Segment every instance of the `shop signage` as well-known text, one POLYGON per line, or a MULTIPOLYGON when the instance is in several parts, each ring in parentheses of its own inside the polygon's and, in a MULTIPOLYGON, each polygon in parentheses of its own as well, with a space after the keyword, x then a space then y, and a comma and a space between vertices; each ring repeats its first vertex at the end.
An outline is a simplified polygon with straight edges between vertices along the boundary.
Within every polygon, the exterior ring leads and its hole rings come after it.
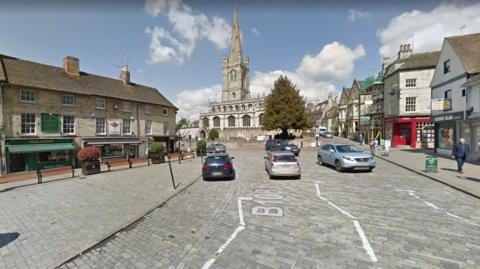
POLYGON ((456 112, 458 113, 448 114, 449 115, 434 116, 433 119, 436 122, 445 121, 460 120, 464 120, 464 112, 456 112))
POLYGON ((7 139, 5 143, 7 145, 14 145, 33 144, 43 144, 62 143, 72 143, 72 139, 13 139, 9 140, 7 139))
POLYGON ((436 99, 432 99, 431 108, 434 111, 442 111, 451 110, 451 100, 449 99, 438 98, 436 99))
POLYGON ((59 116, 58 114, 42 113, 41 116, 41 128, 42 132, 49 133, 56 133, 60 131, 60 123, 59 116))
POLYGON ((109 134, 114 135, 120 135, 121 133, 120 123, 117 121, 109 121, 109 134))

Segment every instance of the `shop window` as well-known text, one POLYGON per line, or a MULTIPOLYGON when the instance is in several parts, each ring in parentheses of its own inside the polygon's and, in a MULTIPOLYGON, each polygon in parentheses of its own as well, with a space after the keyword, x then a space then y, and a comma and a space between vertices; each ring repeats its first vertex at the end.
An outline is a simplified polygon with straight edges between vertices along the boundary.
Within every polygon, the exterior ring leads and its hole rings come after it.
POLYGON ((416 79, 406 79, 405 87, 408 88, 412 88, 416 87, 416 79))
POLYGON ((452 149, 454 144, 454 127, 445 126, 441 126, 438 130, 438 144, 439 148, 450 149, 452 149))
POLYGON ((432 122, 417 122, 416 125, 416 130, 417 134, 416 136, 417 142, 432 143, 434 142, 435 133, 434 131, 434 127, 432 122))
POLYGON ((152 134, 152 121, 150 120, 146 120, 145 123, 145 134, 152 134))
POLYGON ((75 106, 75 96, 71 95, 63 95, 62 98, 62 105, 65 106, 75 106))
POLYGON ((96 120, 96 134, 106 134, 106 123, 105 118, 101 117, 97 117, 96 120))
POLYGON ((38 156, 39 156, 39 161, 40 163, 59 162, 65 162, 69 160, 70 156, 69 151, 53 151, 51 152, 40 152, 38 156))
POLYGON ((105 99, 96 99, 96 109, 102 109, 102 110, 106 109, 106 103, 105 99))
POLYGON ((21 133, 24 134, 35 134, 36 132, 36 123, 35 114, 31 113, 22 113, 21 116, 21 133))
POLYGON ((36 92, 32 90, 21 90, 20 93, 20 100, 21 102, 34 103, 36 102, 36 92))
POLYGON ((123 134, 131 134, 131 120, 129 119, 123 119, 123 134))
POLYGON ((413 112, 416 111, 416 97, 406 97, 406 102, 405 111, 409 112, 413 112))
POLYGON ((75 132, 75 121, 74 116, 64 116, 63 119, 63 133, 66 134, 74 134, 75 132))
POLYGON ((122 111, 125 112, 131 112, 131 103, 129 102, 122 102, 122 111))
POLYGON ((122 157, 124 156, 123 151, 123 145, 119 144, 115 145, 106 145, 102 147, 102 157, 122 157))

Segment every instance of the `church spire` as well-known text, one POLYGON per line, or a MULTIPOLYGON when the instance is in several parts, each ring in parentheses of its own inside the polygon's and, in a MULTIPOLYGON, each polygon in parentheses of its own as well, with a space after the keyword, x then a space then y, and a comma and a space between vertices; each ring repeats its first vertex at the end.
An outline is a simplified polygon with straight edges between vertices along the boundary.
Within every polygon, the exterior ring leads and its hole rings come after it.
POLYGON ((242 57, 242 53, 241 42, 240 32, 238 20, 237 9, 236 2, 234 5, 234 17, 232 33, 231 41, 231 45, 230 62, 233 63, 241 61, 242 57))

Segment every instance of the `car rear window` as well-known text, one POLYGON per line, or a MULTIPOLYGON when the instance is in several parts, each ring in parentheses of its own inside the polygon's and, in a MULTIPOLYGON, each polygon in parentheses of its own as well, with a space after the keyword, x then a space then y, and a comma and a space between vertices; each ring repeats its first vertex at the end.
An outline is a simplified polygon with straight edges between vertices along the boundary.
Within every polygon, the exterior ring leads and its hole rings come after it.
POLYGON ((207 157, 206 161, 204 162, 209 163, 216 163, 227 162, 228 160, 229 159, 225 156, 210 156, 212 157, 207 157))
POLYGON ((294 156, 292 155, 277 155, 275 156, 274 157, 274 162, 296 162, 296 160, 294 156))

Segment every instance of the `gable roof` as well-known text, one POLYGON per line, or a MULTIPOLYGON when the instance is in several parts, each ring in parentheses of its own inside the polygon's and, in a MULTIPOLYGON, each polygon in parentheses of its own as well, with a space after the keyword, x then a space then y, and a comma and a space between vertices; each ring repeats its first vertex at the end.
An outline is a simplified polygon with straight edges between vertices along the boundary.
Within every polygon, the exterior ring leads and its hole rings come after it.
POLYGON ((393 74, 398 71, 402 70, 423 69, 435 68, 440 55, 440 51, 433 51, 435 52, 413 53, 408 57, 404 59, 398 59, 388 66, 386 71, 385 78, 393 74), (395 65, 399 65, 398 69, 395 65))
POLYGON ((15 85, 40 88, 64 92, 71 93, 101 96, 166 106, 178 109, 158 91, 154 88, 134 83, 126 84, 119 79, 115 79, 82 72, 80 72, 80 76, 76 76, 68 75, 62 67, 57 67, 34 62, 0 54, 0 59, 3 66, 0 70, 0 81, 2 78, 2 69, 6 82, 15 85))
POLYGON ((480 73, 480 33, 475 33, 477 34, 473 34, 458 36, 447 37, 446 40, 451 46, 457 56, 461 62, 466 72, 470 74, 480 73))
POLYGON ((339 104, 346 104, 348 103, 348 99, 350 95, 351 88, 345 88, 345 86, 342 90, 342 91, 340 99, 339 104))

